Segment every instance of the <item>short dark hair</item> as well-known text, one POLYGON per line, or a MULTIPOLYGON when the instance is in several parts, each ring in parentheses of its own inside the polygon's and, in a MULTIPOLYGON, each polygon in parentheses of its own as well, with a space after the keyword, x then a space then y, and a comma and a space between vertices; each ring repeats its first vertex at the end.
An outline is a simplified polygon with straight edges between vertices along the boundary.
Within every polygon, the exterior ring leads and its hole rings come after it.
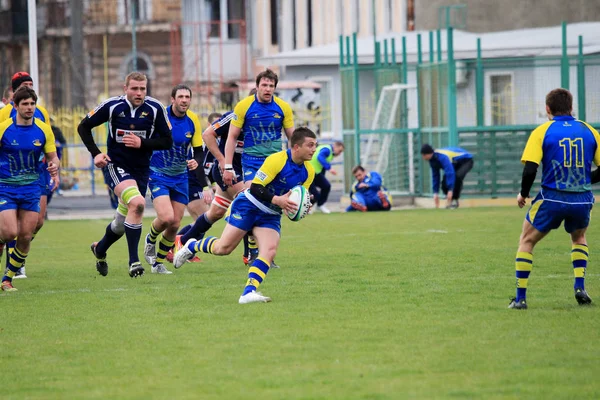
POLYGON ((567 90, 562 88, 558 88, 549 92, 546 97, 546 104, 550 110, 550 112, 553 116, 564 115, 571 115, 572 112, 573 98, 572 94, 567 90))
POLYGON ((356 174, 358 171, 362 171, 364 172, 365 170, 360 164, 353 167, 352 172, 352 174, 356 174))
POLYGON ((333 144, 337 146, 342 148, 343 149, 345 148, 344 143, 341 141, 334 141, 334 143, 333 144))
POLYGON ((21 102, 22 101, 31 98, 37 103, 38 97, 34 90, 27 86, 22 86, 14 93, 13 100, 14 104, 18 106, 21 102))
POLYGON ((434 152, 434 148, 429 144, 423 144, 421 148, 420 152, 422 155, 433 154, 434 152))
POLYGON ((253 89, 250 89, 248 96, 253 96, 257 93, 257 89, 255 88, 251 88, 253 89))
POLYGON ((207 119, 209 123, 209 124, 213 124, 212 123, 220 118, 221 118, 222 114, 217 112, 210 113, 207 119))
POLYGON ((305 138, 312 138, 316 139, 317 137, 315 133, 313 131, 306 127, 300 127, 295 129, 291 137, 290 142, 292 146, 292 147, 297 144, 301 146, 304 142, 305 138))
POLYGON ((171 92, 171 97, 174 99, 178 90, 185 90, 189 91, 190 97, 191 99, 192 95, 192 91, 187 85, 181 84, 177 84, 179 85, 174 86, 171 92))
POLYGON ((266 70, 260 73, 256 76, 256 87, 258 87, 260 82, 262 78, 268 79, 274 81, 275 85, 276 88, 278 83, 278 78, 277 74, 270 69, 266 69, 266 70))

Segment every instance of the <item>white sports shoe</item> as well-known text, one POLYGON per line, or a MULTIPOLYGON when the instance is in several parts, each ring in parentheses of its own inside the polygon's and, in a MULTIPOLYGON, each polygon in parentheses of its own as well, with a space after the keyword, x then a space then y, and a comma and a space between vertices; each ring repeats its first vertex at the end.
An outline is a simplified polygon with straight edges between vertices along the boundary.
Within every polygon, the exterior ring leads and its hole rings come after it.
POLYGON ((156 243, 153 243, 155 244, 149 242, 149 235, 148 233, 145 239, 144 253, 144 257, 146 261, 149 265, 153 265, 156 259, 156 243))
POLYGON ((318 210, 325 214, 329 214, 332 212, 324 205, 320 205, 322 206, 317 206, 318 210))
POLYGON ((190 244, 196 240, 190 238, 186 243, 181 249, 176 252, 173 258, 173 264, 175 268, 179 268, 183 265, 189 260, 193 258, 194 254, 189 248, 190 244))
POLYGON ((261 302, 265 303, 270 302, 273 300, 269 297, 264 296, 259 292, 253 291, 251 292, 250 292, 245 295, 240 296, 239 300, 239 304, 247 304, 257 302, 261 302))
POLYGON ((21 267, 15 275, 13 279, 25 279, 27 278, 26 274, 26 270, 24 265, 23 267, 21 267))
POLYGON ((152 273, 161 274, 172 274, 173 272, 168 270, 163 264, 159 263, 156 263, 152 266, 151 271, 152 273))

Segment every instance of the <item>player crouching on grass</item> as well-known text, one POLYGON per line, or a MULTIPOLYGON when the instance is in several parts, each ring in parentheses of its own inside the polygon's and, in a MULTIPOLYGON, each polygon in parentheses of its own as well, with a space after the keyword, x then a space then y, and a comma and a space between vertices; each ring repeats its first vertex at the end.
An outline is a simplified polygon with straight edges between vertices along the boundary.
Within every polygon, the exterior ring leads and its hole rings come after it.
POLYGON ((253 232, 258 242, 259 254, 249 268, 247 283, 239 300, 240 304, 259 302, 270 302, 271 298, 267 297, 256 291, 265 278, 276 253, 280 239, 281 219, 282 211, 295 212, 300 206, 289 200, 290 191, 294 186, 301 185, 308 190, 314 178, 314 170, 310 161, 316 149, 316 134, 307 128, 303 127, 294 130, 290 140, 291 148, 268 156, 252 180, 251 187, 238 195, 232 204, 230 214, 227 218, 227 223, 220 238, 210 236, 198 241, 191 239, 174 255, 174 264, 176 268, 180 267, 197 252, 218 255, 228 255, 233 251, 248 232, 253 232))
POLYGON ((16 91, 13 101, 18 114, 0 124, 0 247, 17 237, 16 245, 9 256, 8 269, 2 279, 1 287, 2 291, 17 291, 12 285, 12 279, 23 264, 28 254, 33 233, 37 225, 40 208, 41 187, 39 183, 41 173, 35 160, 39 160, 42 153, 46 154, 47 169, 54 181, 59 185, 58 167, 60 162, 57 155, 54 135, 49 125, 42 122, 34 116, 37 99, 36 93, 30 87, 23 87, 16 91))

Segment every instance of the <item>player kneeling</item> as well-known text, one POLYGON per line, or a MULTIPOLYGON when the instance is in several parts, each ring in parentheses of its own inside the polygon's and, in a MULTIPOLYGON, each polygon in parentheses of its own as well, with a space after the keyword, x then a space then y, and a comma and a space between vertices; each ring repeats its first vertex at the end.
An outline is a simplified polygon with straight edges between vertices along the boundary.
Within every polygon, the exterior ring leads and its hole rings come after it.
POLYGON ((295 130, 290 140, 292 148, 269 156, 256 174, 251 187, 243 192, 233 201, 227 223, 220 238, 210 236, 198 241, 191 239, 175 254, 174 263, 176 269, 180 267, 197 252, 219 255, 228 255, 234 250, 246 234, 252 231, 258 241, 259 255, 249 267, 248 279, 243 292, 239 299, 240 304, 259 302, 270 302, 271 298, 262 295, 257 289, 266 276, 279 244, 282 211, 294 215, 300 206, 290 199, 291 189, 299 185, 309 188, 314 178, 314 171, 310 161, 316 149, 316 135, 308 128, 302 127, 295 130))

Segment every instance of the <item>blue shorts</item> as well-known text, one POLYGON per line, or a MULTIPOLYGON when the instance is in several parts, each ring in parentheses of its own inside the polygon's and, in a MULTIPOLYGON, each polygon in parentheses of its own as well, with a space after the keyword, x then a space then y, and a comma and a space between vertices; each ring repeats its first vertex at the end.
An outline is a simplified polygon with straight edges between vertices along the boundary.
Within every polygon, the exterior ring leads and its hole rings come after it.
POLYGON ((253 180, 256 173, 260 168, 265 161, 266 157, 258 157, 242 154, 242 158, 243 178, 244 182, 253 180))
POLYGON ((588 227, 592 208, 594 203, 594 197, 592 192, 575 193, 573 192, 564 192, 546 189, 542 189, 533 201, 529 210, 526 216, 527 221, 531 223, 538 231, 545 233, 558 228, 564 220, 564 229, 569 233, 588 227))
POLYGON ((7 210, 20 210, 31 211, 39 213, 40 211, 40 206, 41 188, 39 182, 36 182, 31 184, 20 186, 14 186, 4 185, 0 186, 0 212, 7 210))
POLYGON ((150 175, 148 184, 152 200, 161 196, 168 196, 171 200, 182 204, 187 205, 189 201, 188 194, 188 177, 186 173, 175 177, 153 172, 150 175))
MULTIPOLYGON (((227 190, 228 186, 224 184, 221 172, 219 168, 219 164, 216 160, 212 167, 211 174, 214 182, 218 184, 221 189, 225 192, 227 190)), ((235 175, 235 182, 241 182, 242 180, 243 170, 241 161, 238 156, 237 158, 234 156, 233 166, 235 175)))
POLYGON ((108 165, 102 169, 106 183, 113 192, 115 187, 120 183, 126 180, 135 180, 138 188, 142 196, 145 197, 147 191, 149 176, 149 170, 141 172, 142 171, 131 172, 113 163, 108 163, 108 165))
POLYGON ((261 210, 250 201, 246 196, 244 192, 242 192, 236 197, 231 206, 230 215, 225 219, 228 223, 242 230, 249 232, 251 231, 253 227, 261 227, 273 229, 280 234, 281 228, 281 214, 271 214, 261 210))

